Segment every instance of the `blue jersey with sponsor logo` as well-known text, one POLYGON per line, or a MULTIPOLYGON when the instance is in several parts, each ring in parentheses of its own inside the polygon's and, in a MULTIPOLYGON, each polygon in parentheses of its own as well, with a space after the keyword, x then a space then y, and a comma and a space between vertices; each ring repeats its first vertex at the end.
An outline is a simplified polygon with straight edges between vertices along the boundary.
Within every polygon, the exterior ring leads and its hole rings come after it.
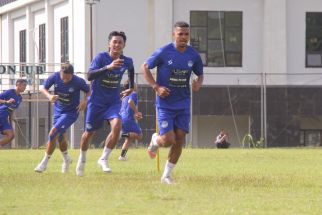
POLYGON ((203 64, 200 56, 195 49, 190 46, 187 46, 186 50, 182 53, 177 50, 173 42, 167 45, 156 50, 147 61, 148 67, 150 69, 157 67, 157 77, 156 81, 158 85, 166 87, 170 89, 170 95, 164 98, 157 96, 156 103, 157 107, 172 109, 182 109, 190 107, 190 77, 192 72, 198 76, 203 74, 203 64))
MULTIPOLYGON (((121 54, 120 58, 125 60, 121 67, 111 70, 107 70, 94 79, 93 79, 91 88, 92 92, 89 101, 97 106, 104 107, 107 105, 112 104, 116 102, 120 102, 120 83, 122 79, 124 73, 130 71, 134 71, 134 68, 132 59, 121 54)), ((108 52, 101 52, 94 58, 89 69, 89 71, 103 68, 112 63, 113 61, 112 57, 110 56, 108 52)))
POLYGON ((133 109, 131 108, 129 104, 129 100, 132 100, 137 107, 138 100, 137 98, 137 94, 136 92, 132 92, 131 94, 127 96, 122 99, 122 105, 121 109, 120 114, 122 118, 122 121, 131 121, 129 120, 135 121, 135 119, 134 114, 135 114, 133 109))
POLYGON ((15 102, 8 104, 10 103, 4 103, 0 104, 0 112, 1 114, 6 113, 6 114, 17 109, 22 101, 22 96, 17 94, 15 89, 10 89, 0 94, 0 99, 8 101, 6 100, 8 100, 12 98, 16 101, 15 102))
POLYGON ((70 112, 77 112, 77 106, 79 105, 80 95, 80 91, 84 91, 85 93, 89 92, 89 87, 86 83, 85 80, 75 75, 74 74, 72 78, 68 83, 64 83, 62 79, 60 77, 60 72, 56 72, 53 74, 45 81, 44 86, 45 89, 49 90, 52 85, 54 85, 54 95, 58 95, 58 99, 55 103, 55 114, 58 114, 70 112))

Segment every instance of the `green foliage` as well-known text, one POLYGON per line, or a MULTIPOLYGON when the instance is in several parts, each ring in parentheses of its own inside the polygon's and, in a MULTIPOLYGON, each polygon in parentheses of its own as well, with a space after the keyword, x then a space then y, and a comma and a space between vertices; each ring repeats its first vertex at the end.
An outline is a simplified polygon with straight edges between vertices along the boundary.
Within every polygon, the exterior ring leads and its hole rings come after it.
MULTIPOLYGON (((225 150, 209 149, 184 149, 178 164, 175 168, 173 176, 177 183, 171 186, 160 184, 161 173, 156 172, 156 162, 147 157, 146 151, 142 149, 129 149, 127 162, 121 162, 117 160, 120 153, 118 149, 112 152, 110 162, 113 172, 105 175, 96 164, 97 158, 101 155, 101 150, 90 149, 88 153, 88 160, 84 177, 76 177, 74 171, 79 150, 71 150, 70 153, 74 161, 68 174, 60 174, 61 162, 61 154, 56 150, 50 161, 46 172, 39 174, 32 171, 44 154, 43 150, 0 150, 0 214, 33 214, 140 214, 249 214, 270 215, 281 214, 285 215, 302 214, 320 214, 322 210, 322 150, 318 148, 300 148, 295 149, 229 149, 225 150)), ((162 170, 168 153, 168 149, 161 149, 160 153, 162 170)))

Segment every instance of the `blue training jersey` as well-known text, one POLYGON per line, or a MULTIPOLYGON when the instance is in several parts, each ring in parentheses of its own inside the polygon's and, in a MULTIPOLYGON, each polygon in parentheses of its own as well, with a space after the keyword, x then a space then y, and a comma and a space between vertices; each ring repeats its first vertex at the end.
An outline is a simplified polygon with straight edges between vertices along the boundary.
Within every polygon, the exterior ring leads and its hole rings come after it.
POLYGON ((0 112, 6 112, 8 113, 17 109, 22 101, 22 96, 17 94, 15 89, 10 89, 0 94, 0 99, 5 100, 10 100, 8 99, 12 98, 16 101, 10 104, 8 103, 4 103, 0 104, 0 112))
POLYGON ((173 42, 169 44, 160 48, 153 53, 147 61, 148 67, 150 69, 157 67, 157 77, 156 81, 158 85, 166 87, 170 89, 170 93, 167 97, 163 98, 157 96, 156 103, 157 107, 158 107, 176 110, 179 109, 190 108, 190 83, 191 71, 198 76, 203 75, 203 64, 199 54, 195 49, 190 46, 187 46, 186 50, 182 53, 177 50, 173 42))
MULTIPOLYGON (((112 104, 116 102, 120 102, 120 83, 125 72, 128 72, 130 78, 130 73, 134 72, 133 60, 131 58, 121 55, 119 58, 124 59, 124 63, 121 67, 111 70, 107 70, 102 73, 94 79, 93 79, 91 88, 92 92, 89 101, 97 106, 104 107, 107 105, 112 104)), ((94 58, 89 69, 89 71, 103 68, 112 63, 113 59, 108 52, 101 52, 94 58)))
POLYGON ((128 102, 130 101, 128 100, 132 100, 137 107, 138 100, 137 98, 137 94, 136 92, 132 92, 131 94, 127 96, 122 99, 122 104, 120 114, 123 122, 124 121, 135 120, 134 114, 135 114, 133 109, 130 106, 128 102))
POLYGON ((54 94, 59 96, 58 100, 55 103, 55 113, 60 113, 77 112, 77 106, 79 105, 80 95, 80 91, 84 91, 85 93, 89 92, 89 87, 86 83, 85 80, 75 75, 74 74, 72 78, 68 83, 64 83, 62 79, 60 77, 60 72, 56 72, 53 74, 45 81, 44 86, 45 89, 49 90, 52 85, 54 85, 54 94))

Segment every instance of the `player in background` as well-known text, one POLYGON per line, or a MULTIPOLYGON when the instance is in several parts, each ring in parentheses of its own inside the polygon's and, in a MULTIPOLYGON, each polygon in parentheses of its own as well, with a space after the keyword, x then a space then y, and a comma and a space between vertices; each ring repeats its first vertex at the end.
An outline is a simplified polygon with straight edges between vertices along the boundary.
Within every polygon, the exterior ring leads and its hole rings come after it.
POLYGON ((76 168, 76 175, 83 176, 86 162, 86 154, 89 146, 89 142, 95 131, 101 127, 104 121, 108 121, 111 127, 111 131, 106 138, 103 152, 97 163, 101 166, 103 172, 111 172, 111 169, 108 164, 108 159, 111 152, 118 140, 122 126, 120 114, 121 104, 121 100, 120 93, 124 96, 128 95, 133 90, 134 82, 134 68, 132 59, 123 55, 123 50, 126 43, 126 36, 124 32, 112 31, 108 37, 108 50, 100 53, 93 59, 88 72, 88 80, 92 81, 91 94, 88 104, 87 110, 85 131, 84 132, 81 139, 81 147, 77 165, 76 168), (123 75, 127 70, 129 81, 129 89, 120 92, 120 83, 123 75))
POLYGON ((48 136, 48 140, 44 157, 34 170, 39 173, 45 171, 49 160, 53 153, 56 147, 56 143, 58 142, 60 150, 63 156, 62 173, 68 172, 69 167, 72 161, 67 151, 68 145, 65 131, 76 121, 80 112, 85 110, 87 103, 87 98, 90 94, 89 86, 86 84, 85 80, 75 75, 74 74, 74 69, 72 65, 68 63, 61 65, 61 70, 52 74, 46 81, 43 87, 40 91, 47 97, 50 102, 54 103, 54 115, 53 126, 50 131, 48 136), (82 90, 85 94, 84 99, 80 100, 80 93, 82 90), (48 90, 54 85, 54 91, 52 95, 48 90))
MULTIPOLYGON (((125 161, 126 159, 126 155, 129 147, 132 141, 137 140, 141 140, 143 136, 141 129, 137 121, 138 120, 142 119, 142 114, 138 109, 138 105, 137 88, 135 85, 134 89, 131 94, 122 98, 122 105, 120 113, 122 120, 122 137, 126 138, 125 139, 124 142, 122 146, 122 150, 121 154, 119 158, 120 161, 125 161)), ((124 90, 129 88, 129 82, 127 81, 124 86, 124 90)))
POLYGON ((176 165, 181 154, 186 135, 189 131, 190 121, 190 104, 191 100, 190 89, 190 79, 192 71, 197 77, 192 82, 192 91, 198 91, 203 81, 203 64, 200 56, 197 51, 188 44, 190 36, 189 28, 189 24, 185 22, 176 22, 174 26, 173 33, 174 42, 166 45, 156 50, 142 66, 141 68, 144 74, 145 79, 157 94, 156 100, 157 118, 159 130, 159 134, 155 133, 152 136, 151 141, 148 147, 148 152, 151 158, 155 157, 159 147, 170 147, 168 157, 163 174, 161 178, 161 183, 171 184, 173 182, 171 175, 172 170, 176 165), (150 69, 157 68, 157 77, 155 81, 150 69))
POLYGON ((16 81, 16 85, 15 89, 11 89, 7 90, 0 94, 0 131, 3 135, 3 136, 0 140, 0 146, 4 145, 12 141, 14 137, 14 132, 13 128, 11 124, 13 117, 14 110, 17 109, 22 101, 22 97, 21 94, 25 91, 27 83, 28 82, 24 79, 19 79, 16 81))

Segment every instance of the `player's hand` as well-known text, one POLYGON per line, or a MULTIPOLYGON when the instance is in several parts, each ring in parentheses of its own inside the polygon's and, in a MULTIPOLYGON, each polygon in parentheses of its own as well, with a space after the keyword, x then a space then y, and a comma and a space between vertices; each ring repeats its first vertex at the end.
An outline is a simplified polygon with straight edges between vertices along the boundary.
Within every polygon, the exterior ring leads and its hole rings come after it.
POLYGON ((49 101, 53 103, 57 101, 59 97, 58 95, 51 95, 49 99, 49 101))
POLYGON ((10 99, 5 102, 5 103, 9 103, 10 104, 15 102, 15 99, 11 98, 10 99))
POLYGON ((167 88, 162 86, 157 86, 155 89, 156 92, 158 96, 161 96, 159 97, 163 98, 167 97, 170 93, 170 89, 167 88))
POLYGON ((107 65, 106 68, 108 70, 113 70, 113 69, 121 67, 124 63, 124 59, 122 59, 118 58, 118 59, 113 60, 111 64, 107 65))
POLYGON ((120 93, 120 95, 122 99, 130 94, 133 90, 134 89, 127 89, 125 90, 120 93))
POLYGON ((77 107, 77 112, 80 112, 85 110, 87 105, 87 100, 82 100, 77 107))
POLYGON ((143 117, 141 112, 137 112, 136 114, 135 112, 135 118, 138 120, 142 119, 143 117))
POLYGON ((197 81, 199 80, 193 79, 192 82, 192 90, 195 92, 199 91, 201 84, 197 81))

